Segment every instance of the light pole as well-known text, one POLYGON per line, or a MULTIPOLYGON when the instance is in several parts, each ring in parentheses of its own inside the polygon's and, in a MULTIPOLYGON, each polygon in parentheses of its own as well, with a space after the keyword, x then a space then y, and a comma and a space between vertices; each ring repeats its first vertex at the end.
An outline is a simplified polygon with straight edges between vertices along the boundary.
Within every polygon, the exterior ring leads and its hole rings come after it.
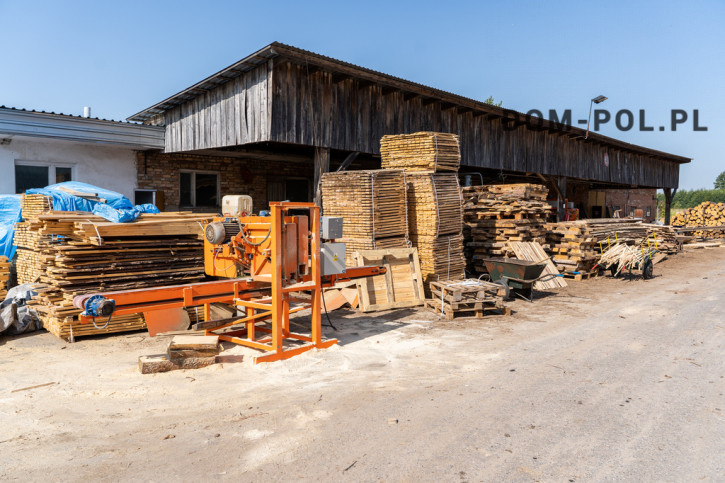
POLYGON ((593 103, 599 104, 600 103, 608 99, 608 98, 602 95, 600 95, 596 97, 592 99, 591 98, 590 105, 589 116, 588 118, 586 136, 585 134, 585 139, 588 139, 589 130, 589 126, 591 118, 592 107, 593 103))

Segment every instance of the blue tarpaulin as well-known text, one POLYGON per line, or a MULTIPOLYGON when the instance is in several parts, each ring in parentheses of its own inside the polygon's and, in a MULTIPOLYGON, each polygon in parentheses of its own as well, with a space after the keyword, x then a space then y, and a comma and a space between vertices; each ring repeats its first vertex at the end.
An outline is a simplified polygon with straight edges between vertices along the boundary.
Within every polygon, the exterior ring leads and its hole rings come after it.
POLYGON ((110 221, 118 223, 133 221, 142 213, 159 213, 158 208, 151 204, 133 205, 130 200, 121 194, 81 182, 69 181, 48 186, 44 188, 30 189, 25 192, 29 194, 40 194, 53 197, 53 209, 57 211, 82 211, 91 212, 110 221), (94 195, 106 200, 106 203, 90 200, 69 193, 60 188, 68 190, 94 195))
POLYGON ((15 255, 16 248, 13 244, 14 230, 14 223, 21 221, 21 199, 20 195, 0 195, 0 247, 1 251, 0 255, 4 255, 10 259, 15 255))
MULTIPOLYGON (((103 189, 89 184, 71 181, 52 185, 45 188, 31 189, 27 190, 27 194, 41 194, 53 197, 53 209, 59 211, 82 211, 91 212, 110 221, 118 223, 134 221, 141 213, 159 213, 158 208, 152 204, 146 204, 134 206, 129 199, 119 193, 103 189), (61 187, 73 191, 96 195, 100 198, 105 199, 107 203, 89 200, 71 194, 60 189, 61 187)), ((6 256, 10 259, 14 256, 16 249, 13 244, 14 230, 14 223, 21 221, 21 195, 0 195, 0 255, 6 256)))

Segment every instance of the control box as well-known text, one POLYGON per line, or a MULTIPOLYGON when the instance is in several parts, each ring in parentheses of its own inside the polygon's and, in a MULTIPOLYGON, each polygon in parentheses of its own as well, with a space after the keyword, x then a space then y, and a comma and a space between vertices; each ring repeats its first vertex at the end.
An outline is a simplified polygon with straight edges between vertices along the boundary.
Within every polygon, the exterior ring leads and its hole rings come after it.
POLYGON ((342 274, 346 272, 346 266, 345 262, 346 252, 346 243, 328 243, 322 243, 321 250, 321 275, 326 276, 324 275, 342 274))
POLYGON ((327 240, 342 238, 343 234, 343 217, 333 217, 321 216, 321 238, 327 240))

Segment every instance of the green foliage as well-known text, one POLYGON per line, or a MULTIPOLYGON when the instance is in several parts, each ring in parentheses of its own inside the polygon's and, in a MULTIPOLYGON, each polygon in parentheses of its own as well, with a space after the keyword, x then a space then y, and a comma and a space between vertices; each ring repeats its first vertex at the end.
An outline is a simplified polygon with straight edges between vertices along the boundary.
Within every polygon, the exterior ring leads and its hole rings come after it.
POLYGON ((725 190, 725 171, 724 171, 718 175, 714 183, 714 186, 715 190, 725 190))
POLYGON ((496 103, 493 97, 491 96, 485 100, 484 103, 490 105, 492 105, 498 107, 502 107, 502 101, 498 101, 500 102, 496 103))
MULTIPOLYGON (((683 190, 677 191, 672 201, 672 209, 685 209, 692 208, 706 201, 710 201, 716 203, 725 203, 725 189, 719 189, 711 190, 700 189, 696 190, 683 190)), ((659 192, 657 196, 660 213, 664 213, 665 205, 665 195, 659 192)))

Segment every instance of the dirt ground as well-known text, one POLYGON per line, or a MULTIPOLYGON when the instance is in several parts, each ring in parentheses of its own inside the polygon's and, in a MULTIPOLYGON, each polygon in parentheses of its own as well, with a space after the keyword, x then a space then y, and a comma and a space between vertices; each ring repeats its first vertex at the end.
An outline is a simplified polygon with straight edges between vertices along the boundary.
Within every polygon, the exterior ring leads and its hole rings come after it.
POLYGON ((154 375, 139 374, 137 356, 162 352, 169 340, 140 333, 82 339, 70 345, 45 332, 0 339, 0 480, 186 481, 201 480, 438 481, 725 481, 725 336, 725 248, 692 251, 671 257, 655 267, 655 280, 598 278, 542 295, 533 303, 512 301, 513 315, 446 322, 423 310, 398 310, 366 316, 341 309, 331 314, 338 331, 326 328, 326 336, 339 338, 339 346, 275 363, 253 366, 249 350, 228 346, 226 353, 245 355, 243 362, 154 375), (46 383, 54 384, 20 391, 16 390, 46 383))

